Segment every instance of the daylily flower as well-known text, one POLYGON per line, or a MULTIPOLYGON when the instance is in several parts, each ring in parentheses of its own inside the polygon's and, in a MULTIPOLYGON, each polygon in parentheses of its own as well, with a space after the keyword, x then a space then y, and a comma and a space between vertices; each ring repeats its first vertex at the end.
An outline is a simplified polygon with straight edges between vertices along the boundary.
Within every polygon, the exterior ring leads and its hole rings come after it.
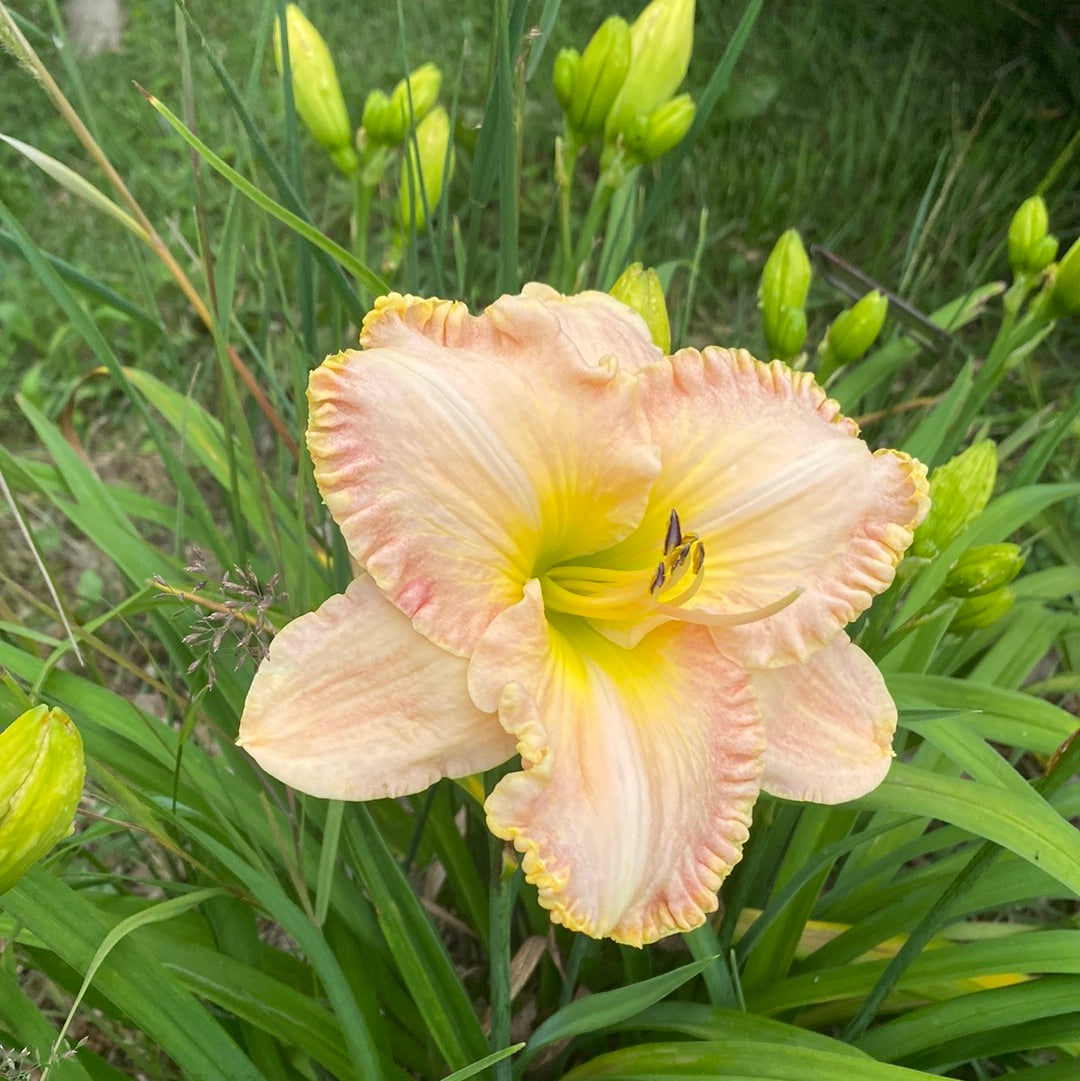
POLYGON ((394 797, 504 763, 517 752, 522 765, 499 780, 485 803, 488 827, 522 853, 524 870, 555 923, 636 945, 697 926, 717 905, 716 890, 741 853, 758 793, 833 804, 876 787, 888 770, 896 712, 877 668, 843 630, 887 586, 927 507, 925 469, 900 452, 870 450, 809 374, 718 347, 663 356, 640 316, 604 293, 566 297, 534 284, 472 317, 462 303, 391 295, 380 299, 363 324, 362 350, 330 356, 311 377, 308 442, 321 492, 362 572, 348 589, 283 629, 253 681, 239 741, 269 772, 309 794, 352 800, 394 797))

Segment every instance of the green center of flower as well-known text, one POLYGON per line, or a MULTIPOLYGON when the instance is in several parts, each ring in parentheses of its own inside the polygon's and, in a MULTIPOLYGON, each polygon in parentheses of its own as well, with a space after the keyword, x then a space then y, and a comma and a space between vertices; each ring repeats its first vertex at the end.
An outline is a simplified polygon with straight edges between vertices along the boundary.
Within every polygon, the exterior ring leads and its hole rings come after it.
POLYGON ((672 508, 658 561, 649 565, 624 568, 576 563, 556 564, 539 578, 546 610, 597 620, 616 621, 634 621, 659 614, 686 621, 713 626, 733 626, 763 619, 786 607, 796 599, 800 591, 796 590, 769 605, 749 611, 733 613, 708 612, 687 608, 688 603, 700 589, 705 573, 705 545, 695 533, 683 533, 678 513, 672 508))

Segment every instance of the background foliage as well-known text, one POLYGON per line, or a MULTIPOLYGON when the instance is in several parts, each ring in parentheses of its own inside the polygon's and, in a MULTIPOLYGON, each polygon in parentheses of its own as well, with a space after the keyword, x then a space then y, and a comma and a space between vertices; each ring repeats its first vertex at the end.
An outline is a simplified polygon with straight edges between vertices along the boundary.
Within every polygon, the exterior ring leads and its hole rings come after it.
MULTIPOLYGON (((1079 844, 1075 749, 1058 752, 1075 727, 1080 652, 1075 318, 1024 355, 993 350, 1002 312, 992 282, 1008 275, 1004 235, 1014 207, 1038 189, 1065 244, 1078 234, 1076 26, 1058 4, 702 3, 689 85, 698 98, 724 59, 737 59, 730 84, 680 163, 665 162, 640 178, 650 225, 637 254, 661 268, 681 340, 764 347, 754 302, 762 263, 779 232, 792 225, 929 314, 952 302, 947 338, 904 316, 890 320, 880 349, 829 387, 875 444, 902 445, 936 466, 983 434, 1000 444, 996 496, 953 546, 876 604, 861 631, 901 706, 900 760, 880 790, 840 809, 761 801, 746 858, 724 888, 722 917, 695 934, 638 952, 556 932, 488 840, 473 788, 445 782, 412 800, 346 806, 292 794, 260 774, 232 742, 252 666, 270 632, 345 584, 351 572, 302 460, 288 446, 303 431, 302 390, 311 365, 356 337, 356 283, 200 162, 131 84, 144 86, 260 190, 348 247, 352 193, 292 117, 268 52, 273 5, 132 4, 122 53, 78 59, 51 3, 18 4, 19 22, 207 306, 201 320, 161 259, 126 228, 0 145, 0 468, 8 488, 0 575, 0 717, 15 717, 29 698, 63 706, 84 732, 91 780, 77 835, 0 900, 0 1044, 17 1052, 0 1069, 15 1077, 57 1047, 54 1080, 133 1077, 221 1079, 507 1077, 905 1078, 921 1074, 1048 1081, 1075 1076, 1080 1038, 1079 844), (947 632, 956 606, 938 593, 950 563, 971 545, 1010 539, 1023 544, 1029 562, 1008 615, 968 636, 947 632), (56 1040, 78 995, 67 1040, 87 1042, 67 1058, 56 1040), (515 1058, 477 1065, 521 1041, 515 1058), (267 399, 256 406, 243 372, 267 399)), ((560 126, 549 78, 554 46, 582 42, 610 9, 634 16, 638 4, 564 3, 522 97, 521 187, 477 199, 485 104, 500 40, 531 68, 523 38, 497 28, 540 26, 558 3, 419 5, 308 4, 305 9, 330 42, 354 122, 365 94, 431 58, 442 66, 455 112, 459 167, 434 231, 406 252, 394 285, 482 302, 549 267, 553 245, 552 140, 560 126), (520 226, 510 235, 498 199, 514 201, 520 226)), ((33 78, 6 55, 0 68, 0 129, 110 188, 33 78)), ((809 300, 814 341, 845 299, 820 273, 809 300)), ((392 238, 392 214, 376 207, 372 270, 392 238)))

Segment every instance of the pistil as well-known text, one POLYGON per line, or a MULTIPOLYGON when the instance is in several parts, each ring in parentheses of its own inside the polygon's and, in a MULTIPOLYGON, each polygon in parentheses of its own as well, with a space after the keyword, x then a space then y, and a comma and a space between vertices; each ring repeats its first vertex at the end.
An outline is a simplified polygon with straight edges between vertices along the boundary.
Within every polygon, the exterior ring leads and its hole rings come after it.
POLYGON ((546 607, 550 610, 597 620, 621 621, 642 619, 661 614, 685 621, 715 627, 735 626, 767 618, 791 604, 801 593, 798 589, 761 608, 735 613, 708 613, 685 607, 703 584, 705 568, 705 546, 695 533, 684 533, 677 512, 672 508, 663 542, 662 558, 650 567, 618 568, 562 563, 549 569, 540 579, 546 607))

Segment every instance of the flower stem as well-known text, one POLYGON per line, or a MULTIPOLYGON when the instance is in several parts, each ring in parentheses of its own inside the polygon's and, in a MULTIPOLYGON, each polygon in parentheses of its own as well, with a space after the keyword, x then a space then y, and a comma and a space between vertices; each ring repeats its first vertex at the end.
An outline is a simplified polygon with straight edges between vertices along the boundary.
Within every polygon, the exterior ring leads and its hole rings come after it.
POLYGON ((565 292, 573 285, 574 254, 571 232, 571 195, 577 160, 581 146, 568 126, 565 135, 555 143, 555 176, 559 198, 559 233, 560 239, 559 262, 557 279, 565 292))
MULTIPOLYGON (((491 1016, 490 1046, 493 1052, 510 1046, 511 996, 510 974, 511 950, 510 934, 513 905, 520 876, 520 870, 510 871, 504 860, 504 844, 492 835, 489 839, 490 891, 489 942, 489 992, 491 1016)), ((492 1066, 491 1081, 510 1081, 512 1075, 510 1058, 506 1058, 492 1066)))

